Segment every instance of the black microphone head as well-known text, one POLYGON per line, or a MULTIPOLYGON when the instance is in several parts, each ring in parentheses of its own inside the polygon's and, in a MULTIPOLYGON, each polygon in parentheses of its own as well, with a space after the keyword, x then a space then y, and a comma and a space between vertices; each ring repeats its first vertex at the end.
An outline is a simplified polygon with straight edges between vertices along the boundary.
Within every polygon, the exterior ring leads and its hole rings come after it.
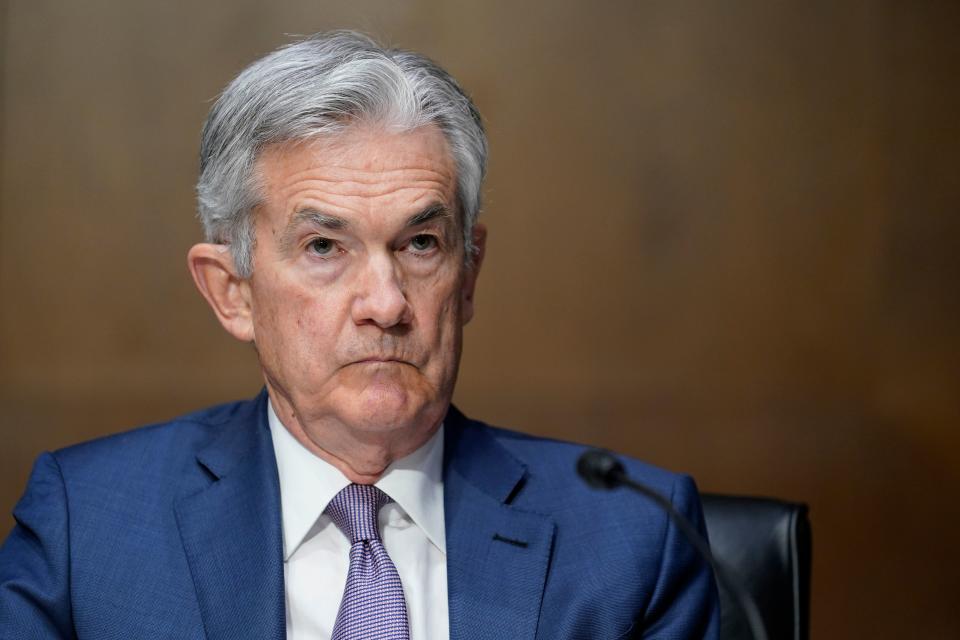
POLYGON ((626 471, 618 459, 608 451, 597 449, 591 449, 583 453, 577 461, 577 472, 587 484, 595 488, 610 489, 620 486, 626 477, 626 471))

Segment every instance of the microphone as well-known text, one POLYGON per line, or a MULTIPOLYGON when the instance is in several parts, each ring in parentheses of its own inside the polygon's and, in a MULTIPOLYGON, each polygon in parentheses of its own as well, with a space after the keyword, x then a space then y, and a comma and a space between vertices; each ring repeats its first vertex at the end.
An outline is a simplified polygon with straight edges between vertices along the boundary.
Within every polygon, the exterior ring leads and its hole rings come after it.
POLYGON ((589 449, 581 455, 577 463, 577 473, 592 488, 609 490, 623 486, 650 499, 666 512, 675 525, 711 567, 719 582, 733 595, 744 613, 754 640, 769 640, 762 617, 755 602, 730 569, 722 565, 713 555, 706 540, 689 520, 676 510, 670 501, 658 492, 630 478, 623 464, 609 451, 598 449, 589 449))
POLYGON ((625 469, 622 464, 614 455, 607 451, 598 449, 591 449, 583 453, 578 460, 577 465, 578 474, 589 486, 599 489, 612 489, 620 486, 627 475, 625 469))

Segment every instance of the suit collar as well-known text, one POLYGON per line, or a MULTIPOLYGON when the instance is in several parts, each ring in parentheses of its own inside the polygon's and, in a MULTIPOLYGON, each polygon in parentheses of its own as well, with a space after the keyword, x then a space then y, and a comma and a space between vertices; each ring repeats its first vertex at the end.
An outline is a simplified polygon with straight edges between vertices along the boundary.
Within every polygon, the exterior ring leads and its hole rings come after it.
POLYGON ((266 393, 262 392, 256 399, 238 405, 213 428, 220 432, 198 455, 193 481, 201 485, 201 489, 181 499, 176 506, 177 522, 196 591, 207 638, 211 640, 246 637, 282 640, 285 635, 285 616, 279 490, 275 460, 266 419, 266 393))
POLYGON ((444 479, 455 473, 491 498, 501 503, 507 503, 525 479, 527 471, 526 466, 499 444, 485 426, 468 419, 455 407, 451 405, 444 423, 450 425, 445 440, 445 459, 444 479))
POLYGON ((262 389, 260 393, 252 399, 230 405, 228 409, 215 413, 206 420, 215 431, 215 437, 197 453, 197 462, 217 479, 227 476, 237 467, 249 461, 252 456, 262 453, 262 447, 269 442, 262 437, 269 434, 266 419, 266 408, 268 397, 266 390, 262 389))
POLYGON ((528 479, 527 467, 498 442, 488 427, 467 419, 452 406, 446 418, 444 484, 450 626, 450 640, 469 640, 494 637, 508 637, 520 640, 535 638, 556 526, 548 516, 519 509, 511 504, 528 479))
MULTIPOLYGON (((197 594, 206 634, 209 640, 248 637, 282 640, 285 636, 285 615, 282 532, 277 468, 266 415, 266 392, 255 399, 238 405, 215 426, 219 433, 197 456, 198 465, 188 486, 202 486, 177 502, 176 515, 186 556, 197 594)), ((445 421, 443 473, 450 627, 450 640, 477 640, 494 636, 530 640, 535 637, 556 527, 549 517, 517 508, 510 503, 528 480, 527 468, 499 443, 487 426, 469 420, 452 406, 445 421)))
MULTIPOLYGON (((310 452, 290 433, 268 403, 267 415, 279 472, 284 544, 284 559, 289 560, 303 542, 318 531, 318 521, 330 500, 351 482, 339 469, 310 452)), ((443 457, 443 426, 429 440, 414 452, 392 463, 375 485, 387 494, 414 524, 421 529, 433 545, 442 552, 446 553, 443 513, 442 461, 443 457)))

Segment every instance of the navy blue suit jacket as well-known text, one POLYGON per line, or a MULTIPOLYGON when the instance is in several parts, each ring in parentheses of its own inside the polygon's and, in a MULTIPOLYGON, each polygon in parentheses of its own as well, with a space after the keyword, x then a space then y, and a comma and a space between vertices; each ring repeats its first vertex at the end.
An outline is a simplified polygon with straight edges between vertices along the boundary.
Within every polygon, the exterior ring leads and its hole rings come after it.
MULTIPOLYGON (((17 524, 0 550, 0 639, 74 638, 144 640, 155 638, 280 640, 286 634, 279 485, 263 393, 255 400, 217 407, 167 423, 105 438, 41 456, 15 513, 17 524)), ((713 576, 660 510, 647 501, 624 491, 600 492, 587 489, 574 474, 580 446, 521 435, 471 421, 452 408, 445 421, 444 481, 451 639, 606 639, 638 637, 668 640, 716 638, 719 622, 713 576)), ((629 460, 629 473, 671 498, 678 509, 700 524, 702 515, 693 481, 629 460)))

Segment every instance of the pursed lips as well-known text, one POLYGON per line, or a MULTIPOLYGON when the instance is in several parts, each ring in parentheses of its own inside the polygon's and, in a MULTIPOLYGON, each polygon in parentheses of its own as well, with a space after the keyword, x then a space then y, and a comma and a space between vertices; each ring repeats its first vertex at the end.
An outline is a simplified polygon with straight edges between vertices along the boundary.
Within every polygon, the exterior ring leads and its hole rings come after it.
POLYGON ((386 363, 406 364, 411 366, 415 366, 408 361, 397 358, 376 356, 364 358, 355 361, 349 364, 363 364, 386 363))

